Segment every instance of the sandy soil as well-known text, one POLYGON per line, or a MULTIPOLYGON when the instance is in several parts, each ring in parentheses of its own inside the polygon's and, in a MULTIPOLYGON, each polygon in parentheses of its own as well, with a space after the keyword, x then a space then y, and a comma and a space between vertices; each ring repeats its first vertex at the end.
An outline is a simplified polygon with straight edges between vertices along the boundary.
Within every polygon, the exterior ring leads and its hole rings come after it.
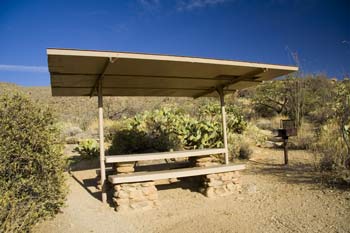
POLYGON ((102 205, 98 199, 99 193, 94 187, 96 173, 95 169, 83 169, 85 164, 79 164, 68 180, 70 191, 67 201, 67 205, 56 218, 39 224, 35 227, 34 232, 40 233, 45 232, 137 232, 179 232, 183 233, 192 232, 308 232, 350 232, 350 191, 326 188, 315 181, 317 173, 313 171, 312 160, 312 155, 302 151, 290 151, 290 165, 286 167, 281 165, 283 161, 283 152, 278 150, 255 148, 253 159, 248 162, 248 169, 242 173, 242 193, 238 195, 209 199, 198 193, 188 178, 173 184, 158 185, 160 205, 157 209, 142 211, 132 211, 121 213, 115 212, 112 205, 102 205))

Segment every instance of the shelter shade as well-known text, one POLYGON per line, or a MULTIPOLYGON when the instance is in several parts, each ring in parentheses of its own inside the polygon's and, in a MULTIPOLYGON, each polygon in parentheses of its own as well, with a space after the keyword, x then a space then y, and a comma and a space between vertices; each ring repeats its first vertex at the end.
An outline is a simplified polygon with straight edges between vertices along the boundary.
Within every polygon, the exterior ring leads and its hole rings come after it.
POLYGON ((216 93, 216 88, 224 88, 224 92, 245 88, 255 85, 261 81, 270 80, 280 76, 285 75, 298 70, 298 67, 226 60, 211 59, 163 55, 131 53, 96 51, 61 49, 47 49, 49 70, 50 71, 52 94, 54 96, 84 96, 97 95, 96 83, 98 79, 103 78, 103 96, 163 96, 192 97, 209 96, 216 93))

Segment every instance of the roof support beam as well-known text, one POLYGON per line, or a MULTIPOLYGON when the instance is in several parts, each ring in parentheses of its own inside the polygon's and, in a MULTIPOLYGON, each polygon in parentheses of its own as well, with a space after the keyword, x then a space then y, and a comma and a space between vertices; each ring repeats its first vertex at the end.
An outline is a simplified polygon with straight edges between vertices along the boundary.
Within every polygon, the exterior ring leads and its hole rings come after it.
POLYGON ((104 66, 102 71, 101 72, 99 76, 96 80, 93 87, 92 88, 90 93, 90 97, 92 97, 95 91, 96 91, 100 81, 103 80, 103 76, 104 77, 107 70, 110 64, 115 62, 116 58, 115 57, 111 57, 107 59, 104 66))
POLYGON ((225 164, 227 164, 229 163, 228 152, 227 132, 226 117, 225 105, 224 98, 224 92, 222 87, 221 87, 217 89, 218 94, 219 92, 221 108, 222 119, 222 123, 223 137, 225 153, 224 152, 225 164))
POLYGON ((97 84, 98 86, 98 103, 99 129, 99 138, 100 158, 100 165, 101 193, 101 198, 103 203, 107 203, 106 183, 106 179, 105 160, 104 139, 103 118, 103 102, 102 83, 102 79, 99 79, 97 84))
MULTIPOLYGON (((258 78, 259 77, 254 77, 262 73, 267 71, 267 69, 258 68, 254 70, 236 78, 232 78, 231 80, 226 83, 219 86, 213 87, 193 97, 195 99, 200 97, 205 96, 212 93, 221 88, 222 89, 223 89, 228 86, 239 82, 242 81, 257 81, 259 80, 254 80, 258 78)), ((225 77, 231 77, 229 76, 224 76, 225 77)), ((222 76, 218 76, 218 77, 222 77, 222 76)), ((233 77, 235 77, 234 75, 233 77)))

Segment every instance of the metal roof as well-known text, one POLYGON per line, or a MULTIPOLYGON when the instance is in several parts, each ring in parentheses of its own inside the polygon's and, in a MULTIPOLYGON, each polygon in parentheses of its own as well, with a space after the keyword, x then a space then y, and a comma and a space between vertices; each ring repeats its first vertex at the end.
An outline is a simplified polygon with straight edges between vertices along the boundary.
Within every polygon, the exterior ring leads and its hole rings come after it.
POLYGON ((52 93, 53 96, 92 96, 97 95, 96 90, 99 78, 103 80, 103 96, 163 96, 194 97, 209 96, 213 94, 217 88, 222 87, 227 92, 249 87, 266 80, 270 80, 280 76, 285 75, 298 70, 299 67, 226 60, 152 54, 99 51, 85 50, 59 49, 49 48, 47 50, 49 71, 50 72, 52 93))

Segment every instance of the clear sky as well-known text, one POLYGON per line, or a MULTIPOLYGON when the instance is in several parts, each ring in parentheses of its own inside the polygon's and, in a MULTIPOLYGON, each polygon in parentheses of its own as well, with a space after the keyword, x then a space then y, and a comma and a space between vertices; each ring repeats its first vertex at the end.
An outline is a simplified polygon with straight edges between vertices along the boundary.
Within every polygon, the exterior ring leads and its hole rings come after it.
POLYGON ((297 55, 302 72, 307 73, 323 73, 340 78, 350 74, 350 0, 242 0, 160 0, 68 1, 43 0, 43 1, 0 0, 0 82, 12 82, 22 85, 34 86, 39 85, 49 85, 49 74, 47 70, 46 48, 51 47, 157 53, 206 57, 294 65, 293 56, 297 55))

